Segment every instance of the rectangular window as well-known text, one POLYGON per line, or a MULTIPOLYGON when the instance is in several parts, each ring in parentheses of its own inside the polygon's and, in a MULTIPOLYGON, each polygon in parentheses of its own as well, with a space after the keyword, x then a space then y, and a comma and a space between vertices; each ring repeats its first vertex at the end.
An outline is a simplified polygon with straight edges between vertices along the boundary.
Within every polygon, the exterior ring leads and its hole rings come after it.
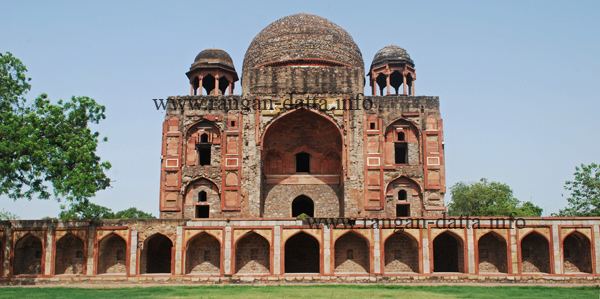
POLYGON ((395 163, 398 164, 407 164, 408 162, 408 147, 407 143, 403 142, 396 142, 395 145, 395 163))
POLYGON ((296 172, 299 172, 310 173, 310 155, 307 153, 302 153, 304 152, 296 154, 296 172))
POLYGON ((410 216, 410 205, 406 204, 397 204, 396 207, 396 217, 406 217, 410 216))
POLYGON ((211 164, 211 149, 210 145, 198 145, 199 163, 202 166, 211 164))
POLYGON ((196 208, 196 218, 209 218, 209 205, 197 205, 196 208))

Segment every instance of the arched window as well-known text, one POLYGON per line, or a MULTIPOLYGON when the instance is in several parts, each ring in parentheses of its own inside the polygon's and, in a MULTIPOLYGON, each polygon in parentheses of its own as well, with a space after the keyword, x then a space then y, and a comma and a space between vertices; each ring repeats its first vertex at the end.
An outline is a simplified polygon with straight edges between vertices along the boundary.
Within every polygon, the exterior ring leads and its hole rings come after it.
POLYGON ((405 141, 405 133, 403 132, 398 132, 397 135, 397 141, 405 141))
POLYGON ((406 190, 400 190, 398 193, 398 200, 401 201, 406 201, 407 199, 407 194, 406 190))
POLYGON ((308 153, 302 152, 297 154, 296 155, 296 172, 301 172, 310 173, 310 156, 308 153))
POLYGON ((203 133, 200 137, 200 143, 207 143, 209 142, 208 135, 209 134, 203 133))
POLYGON ((304 214, 311 217, 314 217, 314 203, 309 197, 301 195, 294 199, 292 203, 292 217, 296 217, 302 214, 304 214))
POLYGON ((207 200, 207 195, 206 191, 200 191, 198 194, 198 202, 206 202, 207 200))

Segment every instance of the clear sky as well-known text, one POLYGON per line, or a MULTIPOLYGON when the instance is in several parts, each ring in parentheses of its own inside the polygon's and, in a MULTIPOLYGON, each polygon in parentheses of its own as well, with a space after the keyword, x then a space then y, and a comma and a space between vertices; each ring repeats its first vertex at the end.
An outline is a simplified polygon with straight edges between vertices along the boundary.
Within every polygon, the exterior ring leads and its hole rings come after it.
MULTIPOLYGON (((156 111, 151 99, 188 94, 189 88, 185 74, 197 53, 204 48, 221 48, 230 53, 240 76, 244 54, 251 40, 261 29, 280 17, 301 12, 320 15, 345 28, 360 47, 367 68, 378 49, 392 43, 406 48, 417 65, 416 94, 439 96, 445 125, 446 173, 449 187, 458 181, 473 182, 483 177, 508 183, 520 200, 530 200, 543 207, 546 216, 566 205, 563 186, 579 163, 600 162, 600 100, 597 88, 600 84, 600 1, 388 1, 221 1, 2 1, 0 16, 0 52, 10 51, 27 64, 33 87, 29 97, 45 92, 53 99, 82 95, 91 96, 107 107, 107 118, 98 128, 110 140, 100 146, 100 157, 111 162, 112 187, 97 194, 95 202, 117 210, 134 206, 158 215, 158 202, 162 111, 156 111)), ((16 201, 0 197, 0 208, 11 211, 25 219, 57 215, 60 207, 55 201, 16 201)))

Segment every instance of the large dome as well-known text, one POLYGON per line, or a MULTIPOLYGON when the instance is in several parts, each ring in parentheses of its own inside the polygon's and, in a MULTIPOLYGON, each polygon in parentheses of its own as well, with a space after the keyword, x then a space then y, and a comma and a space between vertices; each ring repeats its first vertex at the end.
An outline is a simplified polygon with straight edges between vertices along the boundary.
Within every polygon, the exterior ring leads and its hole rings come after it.
POLYGON ((339 26, 322 17, 308 14, 296 14, 284 17, 270 24, 257 35, 251 43, 245 55, 243 66, 244 72, 249 68, 290 64, 308 64, 359 67, 364 68, 361 52, 349 33, 339 26))

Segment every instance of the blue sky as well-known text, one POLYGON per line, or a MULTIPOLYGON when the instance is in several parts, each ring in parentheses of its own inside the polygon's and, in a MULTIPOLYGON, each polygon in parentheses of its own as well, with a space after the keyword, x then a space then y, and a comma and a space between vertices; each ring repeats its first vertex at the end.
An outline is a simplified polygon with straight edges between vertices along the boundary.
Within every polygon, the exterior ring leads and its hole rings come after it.
MULTIPOLYGON (((197 53, 204 48, 222 48, 230 53, 240 74, 244 54, 251 40, 261 29, 280 17, 300 12, 313 13, 327 18, 343 27, 351 34, 361 50, 367 67, 378 49, 392 43, 406 48, 417 64, 416 94, 439 96, 444 120, 448 186, 460 181, 473 182, 483 177, 508 183, 519 199, 532 201, 544 208, 544 214, 555 212, 566 204, 563 185, 579 163, 600 162, 600 129, 598 85, 600 77, 600 1, 436 1, 432 2, 412 1, 369 2, 361 1, 92 1, 4 1, 0 14, 0 52, 11 51, 28 66, 33 87, 29 97, 45 92, 53 99, 82 95, 91 96, 107 107, 107 118, 98 128, 110 140, 100 146, 100 156, 114 164, 108 175, 114 180, 112 188, 97 193, 95 202, 117 210, 134 206, 158 215, 158 200, 162 112, 156 111, 150 99, 187 94, 189 88, 185 74, 197 53)), ((15 201, 0 197, 0 208, 14 212, 22 218, 37 218, 58 215, 59 205, 54 201, 15 201)))

